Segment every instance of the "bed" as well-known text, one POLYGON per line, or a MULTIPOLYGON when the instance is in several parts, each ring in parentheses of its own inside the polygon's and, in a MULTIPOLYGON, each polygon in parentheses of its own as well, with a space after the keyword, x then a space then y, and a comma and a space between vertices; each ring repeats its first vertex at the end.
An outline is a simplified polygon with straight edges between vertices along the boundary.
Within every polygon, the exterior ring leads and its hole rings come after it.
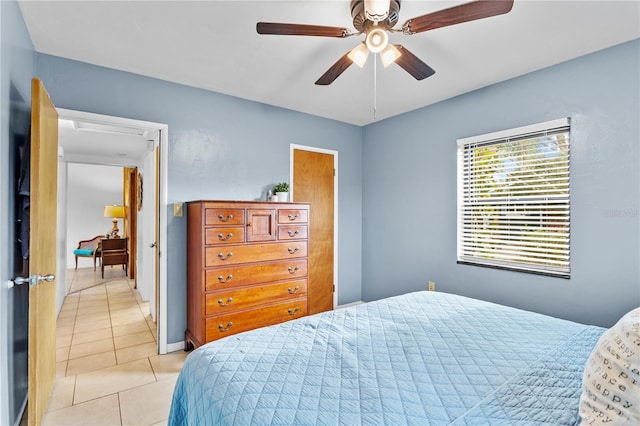
POLYGON ((328 312, 228 337, 202 346, 189 355, 177 380, 169 418, 169 425, 329 424, 422 425, 531 424, 573 425, 580 422, 578 409, 585 363, 605 329, 581 324, 451 294, 424 291, 328 312))

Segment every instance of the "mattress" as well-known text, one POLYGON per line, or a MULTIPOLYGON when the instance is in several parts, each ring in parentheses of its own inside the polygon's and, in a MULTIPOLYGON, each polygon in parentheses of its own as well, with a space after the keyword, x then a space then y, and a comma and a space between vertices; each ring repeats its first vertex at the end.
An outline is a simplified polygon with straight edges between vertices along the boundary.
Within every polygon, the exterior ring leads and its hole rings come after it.
POLYGON ((429 425, 526 424, 574 425, 579 423, 578 411, 583 367, 603 329, 451 294, 424 291, 412 293, 308 317, 227 337, 200 347, 188 356, 176 383, 169 418, 170 425, 326 424, 429 425))

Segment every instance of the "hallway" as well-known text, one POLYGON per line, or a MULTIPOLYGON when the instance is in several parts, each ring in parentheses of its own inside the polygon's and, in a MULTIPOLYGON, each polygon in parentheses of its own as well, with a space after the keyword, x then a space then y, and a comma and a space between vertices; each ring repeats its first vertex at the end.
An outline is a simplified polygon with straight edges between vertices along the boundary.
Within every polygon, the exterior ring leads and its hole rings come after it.
POLYGON ((156 325, 151 319, 148 302, 141 301, 138 291, 133 288, 133 284, 118 267, 105 269, 105 278, 101 280, 99 268, 95 273, 92 268, 70 269, 67 273, 70 289, 57 320, 57 374, 54 389, 43 425, 143 425, 166 424, 174 385, 187 353, 180 351, 165 355, 157 355, 157 336, 156 325))

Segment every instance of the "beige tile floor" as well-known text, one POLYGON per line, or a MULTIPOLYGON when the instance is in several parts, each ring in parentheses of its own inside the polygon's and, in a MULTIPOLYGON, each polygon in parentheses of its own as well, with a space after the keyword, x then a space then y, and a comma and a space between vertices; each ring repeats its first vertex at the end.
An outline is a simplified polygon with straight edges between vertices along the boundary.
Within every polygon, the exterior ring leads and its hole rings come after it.
POLYGON ((57 377, 43 425, 149 425, 166 424, 173 390, 178 375, 187 353, 180 351, 164 355, 157 355, 156 326, 149 314, 148 302, 143 302, 132 284, 118 268, 105 270, 105 279, 101 279, 99 270, 95 273, 92 267, 68 270, 68 283, 71 292, 66 297, 57 321, 57 377))

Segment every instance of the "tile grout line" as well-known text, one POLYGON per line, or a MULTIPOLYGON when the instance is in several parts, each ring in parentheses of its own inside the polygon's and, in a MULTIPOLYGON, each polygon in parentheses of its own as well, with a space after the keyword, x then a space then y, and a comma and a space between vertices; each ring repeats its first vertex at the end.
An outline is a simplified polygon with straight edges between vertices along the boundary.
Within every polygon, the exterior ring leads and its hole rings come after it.
MULTIPOLYGON (((75 335, 75 331, 77 318, 80 305, 80 295, 78 295, 78 299, 75 308, 75 312, 71 335, 71 339, 69 343, 69 349, 68 347, 67 357, 65 361, 65 367, 64 376, 66 378, 69 364, 69 358, 75 335)), ((74 271, 73 277, 71 281, 71 286, 73 283, 77 277, 76 276, 77 271, 74 271)), ((75 379, 74 381, 74 393, 75 391, 75 379)), ((66 298, 69 296, 65 296, 65 300, 63 300, 63 305, 66 298)))
POLYGON ((120 425, 123 425, 124 423, 123 417, 122 414, 122 407, 120 399, 120 392, 117 392, 116 395, 118 403, 118 407, 120 420, 120 425))
MULTIPOLYGON (((111 304, 109 298, 109 291, 108 293, 106 282, 104 283, 106 296, 109 316, 109 321, 111 333, 111 337, 113 348, 114 358, 117 366, 118 365, 119 365, 117 356, 115 338, 111 313, 111 304)), ((119 399, 118 400, 118 404, 120 408, 120 406, 119 399)))

